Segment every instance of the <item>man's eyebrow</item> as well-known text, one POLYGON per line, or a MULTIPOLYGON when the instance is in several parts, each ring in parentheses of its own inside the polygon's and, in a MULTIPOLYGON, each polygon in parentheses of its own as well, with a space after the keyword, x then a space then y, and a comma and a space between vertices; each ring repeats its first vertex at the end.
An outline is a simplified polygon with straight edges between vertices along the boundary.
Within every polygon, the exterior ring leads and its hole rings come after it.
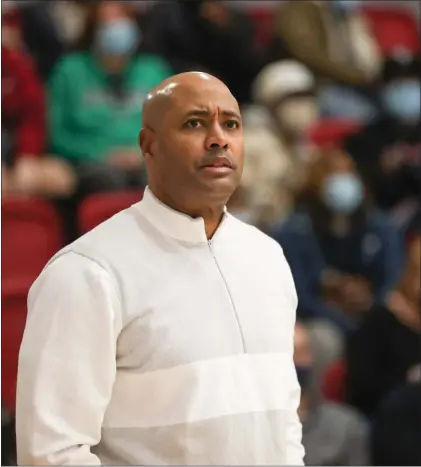
MULTIPOLYGON (((194 116, 199 116, 208 117, 210 113, 208 110, 204 109, 193 109, 189 111, 184 115, 184 118, 186 118, 194 116)), ((239 113, 235 111, 226 109, 222 111, 222 115, 224 116, 236 118, 236 119, 241 120, 241 117, 239 113)))

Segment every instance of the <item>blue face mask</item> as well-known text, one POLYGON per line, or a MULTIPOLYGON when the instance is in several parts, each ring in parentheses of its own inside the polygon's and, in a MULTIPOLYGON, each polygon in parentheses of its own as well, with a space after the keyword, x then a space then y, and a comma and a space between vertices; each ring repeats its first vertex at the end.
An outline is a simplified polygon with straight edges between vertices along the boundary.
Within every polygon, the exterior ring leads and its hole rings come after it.
POLYGON ((399 81, 388 84, 383 91, 383 101, 386 108, 391 115, 399 120, 412 121, 416 121, 420 119, 420 99, 421 95, 420 90, 420 82, 413 80, 415 81, 399 81))
POLYGON ((97 32, 96 39, 96 45, 99 52, 105 55, 115 56, 128 55, 134 53, 140 42, 140 33, 135 23, 131 20, 127 18, 122 18, 101 26, 100 26, 97 32))
POLYGON ((360 179, 352 173, 330 175, 325 181, 323 187, 322 194, 325 205, 333 212, 337 214, 347 215, 353 213, 361 204, 364 198, 364 188, 360 179))
POLYGON ((297 378, 302 390, 303 390, 308 387, 311 381, 311 368, 310 366, 306 366, 296 365, 296 368, 297 378))
POLYGON ((352 12, 356 10, 360 7, 360 3, 359 0, 333 0, 333 6, 339 10, 346 12, 352 12))

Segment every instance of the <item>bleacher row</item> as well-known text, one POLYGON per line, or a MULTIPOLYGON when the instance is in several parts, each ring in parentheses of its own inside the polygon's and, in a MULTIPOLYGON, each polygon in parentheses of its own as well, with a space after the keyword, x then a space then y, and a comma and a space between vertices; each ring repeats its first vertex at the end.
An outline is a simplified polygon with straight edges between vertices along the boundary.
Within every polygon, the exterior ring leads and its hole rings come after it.
MULTIPOLYGON (((367 5, 363 7, 364 14, 367 18, 373 34, 377 41, 383 56, 390 56, 394 51, 396 44, 405 44, 405 48, 412 52, 418 52, 420 43, 419 34, 419 26, 415 17, 408 9, 395 5, 389 5, 379 2, 379 5, 367 5)), ((269 44, 273 36, 274 24, 273 26, 274 19, 273 10, 262 7, 254 7, 248 12, 255 26, 256 42, 263 46, 269 44)))

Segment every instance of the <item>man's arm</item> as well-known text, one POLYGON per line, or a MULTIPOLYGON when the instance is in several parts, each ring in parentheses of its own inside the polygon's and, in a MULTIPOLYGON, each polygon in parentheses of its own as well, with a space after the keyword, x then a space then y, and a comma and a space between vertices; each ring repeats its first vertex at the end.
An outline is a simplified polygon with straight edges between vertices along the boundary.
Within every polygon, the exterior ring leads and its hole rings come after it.
POLYGON ((28 299, 28 318, 19 357, 16 422, 18 465, 99 465, 99 460, 89 449, 100 441, 103 417, 110 400, 116 373, 116 341, 121 328, 120 307, 117 291, 108 273, 99 265, 86 257, 70 252, 58 258, 46 268, 31 288, 28 299))
POLYGON ((294 334, 298 301, 293 278, 290 268, 282 250, 278 243, 277 246, 281 253, 280 263, 282 279, 291 292, 287 298, 293 301, 293 306, 288 308, 289 315, 286 322, 289 328, 288 336, 290 336, 288 344, 288 350, 290 357, 289 374, 286 375, 285 382, 289 384, 289 405, 287 425, 287 442, 286 465, 294 466, 299 465, 304 465, 304 457, 305 453, 302 441, 302 426, 298 416, 298 412, 301 396, 301 389, 298 381, 294 363, 294 334))

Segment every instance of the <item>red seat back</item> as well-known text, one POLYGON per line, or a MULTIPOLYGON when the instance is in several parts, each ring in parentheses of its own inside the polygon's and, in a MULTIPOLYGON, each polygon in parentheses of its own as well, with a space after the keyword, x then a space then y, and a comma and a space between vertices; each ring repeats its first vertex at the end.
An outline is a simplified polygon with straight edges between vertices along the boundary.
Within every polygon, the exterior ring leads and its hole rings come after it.
POLYGON ((63 245, 63 240, 61 220, 53 206, 45 200, 26 198, 5 198, 2 202, 2 314, 2 396, 9 409, 14 411, 18 354, 26 320, 28 290, 47 262, 63 245))
POLYGON ((27 299, 28 287, 22 284, 20 291, 19 286, 14 290, 8 290, 2 287, 2 311, 1 315, 2 329, 2 353, 1 357, 2 367, 2 402, 13 414, 15 410, 16 388, 18 361, 18 356, 26 321, 27 311, 27 299))
POLYGON ((79 209, 78 216, 78 223, 80 232, 85 233, 91 230, 114 215, 123 210, 138 202, 142 199, 143 192, 139 191, 124 191, 126 192, 110 193, 104 193, 92 195, 86 198, 82 203, 79 209))
POLYGON ((364 7, 364 12, 369 22, 372 31, 377 41, 384 56, 390 56, 395 49, 399 48, 403 48, 415 53, 420 50, 419 26, 414 16, 403 8, 366 6, 368 7, 364 7))
POLYGON ((344 403, 346 398, 345 393, 345 389, 346 367, 344 362, 342 360, 335 362, 326 370, 323 376, 322 381, 322 394, 326 400, 340 403, 344 403))
POLYGON ((6 198, 2 202, 2 286, 16 283, 14 282, 32 284, 50 258, 63 246, 63 234, 60 216, 49 202, 39 199, 25 198, 6 198))
POLYGON ((353 120, 348 119, 328 118, 317 121, 309 130, 308 136, 311 143, 318 147, 340 146, 343 140, 348 136, 357 132, 362 127, 359 123, 353 120))
POLYGON ((264 8, 260 7, 252 7, 247 13, 254 26, 254 38, 256 45, 265 46, 269 44, 273 37, 274 16, 273 12, 269 9, 264 8))

